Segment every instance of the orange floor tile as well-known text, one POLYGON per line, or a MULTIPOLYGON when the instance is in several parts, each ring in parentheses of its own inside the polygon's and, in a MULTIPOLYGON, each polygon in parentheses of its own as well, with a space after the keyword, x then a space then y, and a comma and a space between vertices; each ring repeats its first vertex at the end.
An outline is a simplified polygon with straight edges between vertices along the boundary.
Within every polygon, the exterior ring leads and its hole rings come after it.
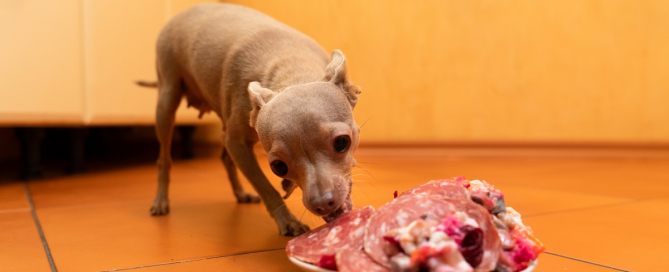
MULTIPOLYGON (((289 238, 279 236, 276 227, 261 204, 236 204, 222 164, 214 157, 183 161, 175 160, 170 188, 171 212, 168 216, 150 217, 149 209, 156 187, 156 167, 151 163, 93 171, 82 175, 54 177, 27 183, 28 195, 20 181, 0 182, 0 271, 50 271, 49 261, 30 207, 29 195, 57 271, 300 271, 287 260, 283 249, 289 238)), ((522 213, 526 222, 546 244, 547 252, 540 257, 537 271, 662 271, 669 267, 669 249, 663 244, 669 237, 669 156, 655 153, 651 156, 572 151, 568 152, 485 149, 361 148, 356 155, 359 165, 354 171, 353 201, 356 207, 372 205, 377 207, 392 199, 394 190, 402 191, 432 179, 464 175, 471 179, 486 179, 505 192, 508 205, 522 213)), ((301 203, 301 193, 297 192, 287 200, 287 205, 298 218, 313 227, 323 224, 321 219, 307 212, 301 203)), ((270 176, 271 180, 278 189, 280 179, 270 176)), ((270 173, 266 162, 261 162, 264 171, 270 173)))
POLYGON ((24 186, 22 183, 14 182, 8 183, 0 183, 0 213, 4 212, 15 211, 29 211, 30 206, 26 196, 24 186))
POLYGON ((36 226, 30 211, 18 211, 4 212, 0 209, 0 270, 5 271, 49 271, 50 267, 36 226))

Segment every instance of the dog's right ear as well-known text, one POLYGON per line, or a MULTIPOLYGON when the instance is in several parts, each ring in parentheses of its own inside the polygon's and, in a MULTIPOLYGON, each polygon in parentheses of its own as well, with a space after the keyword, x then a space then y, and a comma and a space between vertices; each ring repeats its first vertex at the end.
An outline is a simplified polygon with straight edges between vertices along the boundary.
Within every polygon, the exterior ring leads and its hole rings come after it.
POLYGON ((325 77, 325 81, 328 81, 336 85, 342 89, 347 97, 350 103, 353 109, 357 103, 359 94, 361 93, 360 87, 356 85, 348 79, 347 75, 346 62, 346 58, 340 50, 333 50, 331 57, 331 62, 326 66, 325 77))
POLYGON ((261 108, 273 98, 276 94, 275 92, 269 89, 262 87, 259 82, 254 81, 254 82, 249 83, 248 88, 248 92, 251 103, 252 109, 250 115, 250 126, 255 128, 258 115, 261 108))

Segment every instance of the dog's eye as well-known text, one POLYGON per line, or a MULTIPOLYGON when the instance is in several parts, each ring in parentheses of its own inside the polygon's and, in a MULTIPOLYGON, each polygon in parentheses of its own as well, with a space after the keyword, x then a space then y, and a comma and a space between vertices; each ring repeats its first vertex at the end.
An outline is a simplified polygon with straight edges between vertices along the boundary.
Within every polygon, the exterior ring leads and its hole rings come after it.
POLYGON ((283 162, 279 160, 275 160, 277 161, 273 161, 270 165, 273 172, 275 174, 280 177, 284 176, 288 173, 288 169, 287 165, 283 162))
POLYGON ((336 152, 343 153, 349 148, 350 144, 350 138, 348 135, 344 135, 342 136, 338 136, 334 141, 334 149, 336 152))

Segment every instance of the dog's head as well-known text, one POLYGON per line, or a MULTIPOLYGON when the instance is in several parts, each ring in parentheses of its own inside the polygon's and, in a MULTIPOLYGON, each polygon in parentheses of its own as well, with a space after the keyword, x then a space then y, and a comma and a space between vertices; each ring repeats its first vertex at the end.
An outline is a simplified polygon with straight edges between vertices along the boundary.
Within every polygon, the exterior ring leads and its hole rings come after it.
POLYGON ((340 51, 336 50, 332 53, 331 62, 327 65, 325 75, 322 81, 290 86, 279 92, 264 88, 257 82, 250 83, 248 87, 252 108, 250 123, 257 131, 262 145, 266 152, 272 171, 278 176, 291 181, 303 190, 303 204, 313 213, 327 218, 335 216, 342 211, 350 209, 351 171, 355 163, 353 154, 358 145, 360 128, 354 121, 352 111, 357 102, 361 89, 347 79, 345 57, 340 51))

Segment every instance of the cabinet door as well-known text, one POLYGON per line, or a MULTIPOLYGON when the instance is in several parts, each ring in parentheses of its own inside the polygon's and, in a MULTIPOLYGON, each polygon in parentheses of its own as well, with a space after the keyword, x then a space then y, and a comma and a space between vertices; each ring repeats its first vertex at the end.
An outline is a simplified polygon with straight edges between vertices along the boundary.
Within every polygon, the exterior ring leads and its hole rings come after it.
MULTIPOLYGON (((84 0, 84 34, 86 106, 86 123, 94 125, 153 124, 157 93, 157 89, 139 87, 133 83, 137 80, 155 80, 155 43, 160 30, 172 13, 172 0, 144 0, 140 1, 122 0, 84 0)), ((198 111, 186 108, 183 102, 177 116, 178 123, 197 123, 198 111)), ((215 120, 211 114, 205 119, 215 120)))
POLYGON ((24 0, 20 1, 0 1, 0 125, 82 125, 84 109, 83 101, 82 48, 82 36, 80 24, 81 16, 81 1, 75 0, 52 1, 48 0, 24 0))

